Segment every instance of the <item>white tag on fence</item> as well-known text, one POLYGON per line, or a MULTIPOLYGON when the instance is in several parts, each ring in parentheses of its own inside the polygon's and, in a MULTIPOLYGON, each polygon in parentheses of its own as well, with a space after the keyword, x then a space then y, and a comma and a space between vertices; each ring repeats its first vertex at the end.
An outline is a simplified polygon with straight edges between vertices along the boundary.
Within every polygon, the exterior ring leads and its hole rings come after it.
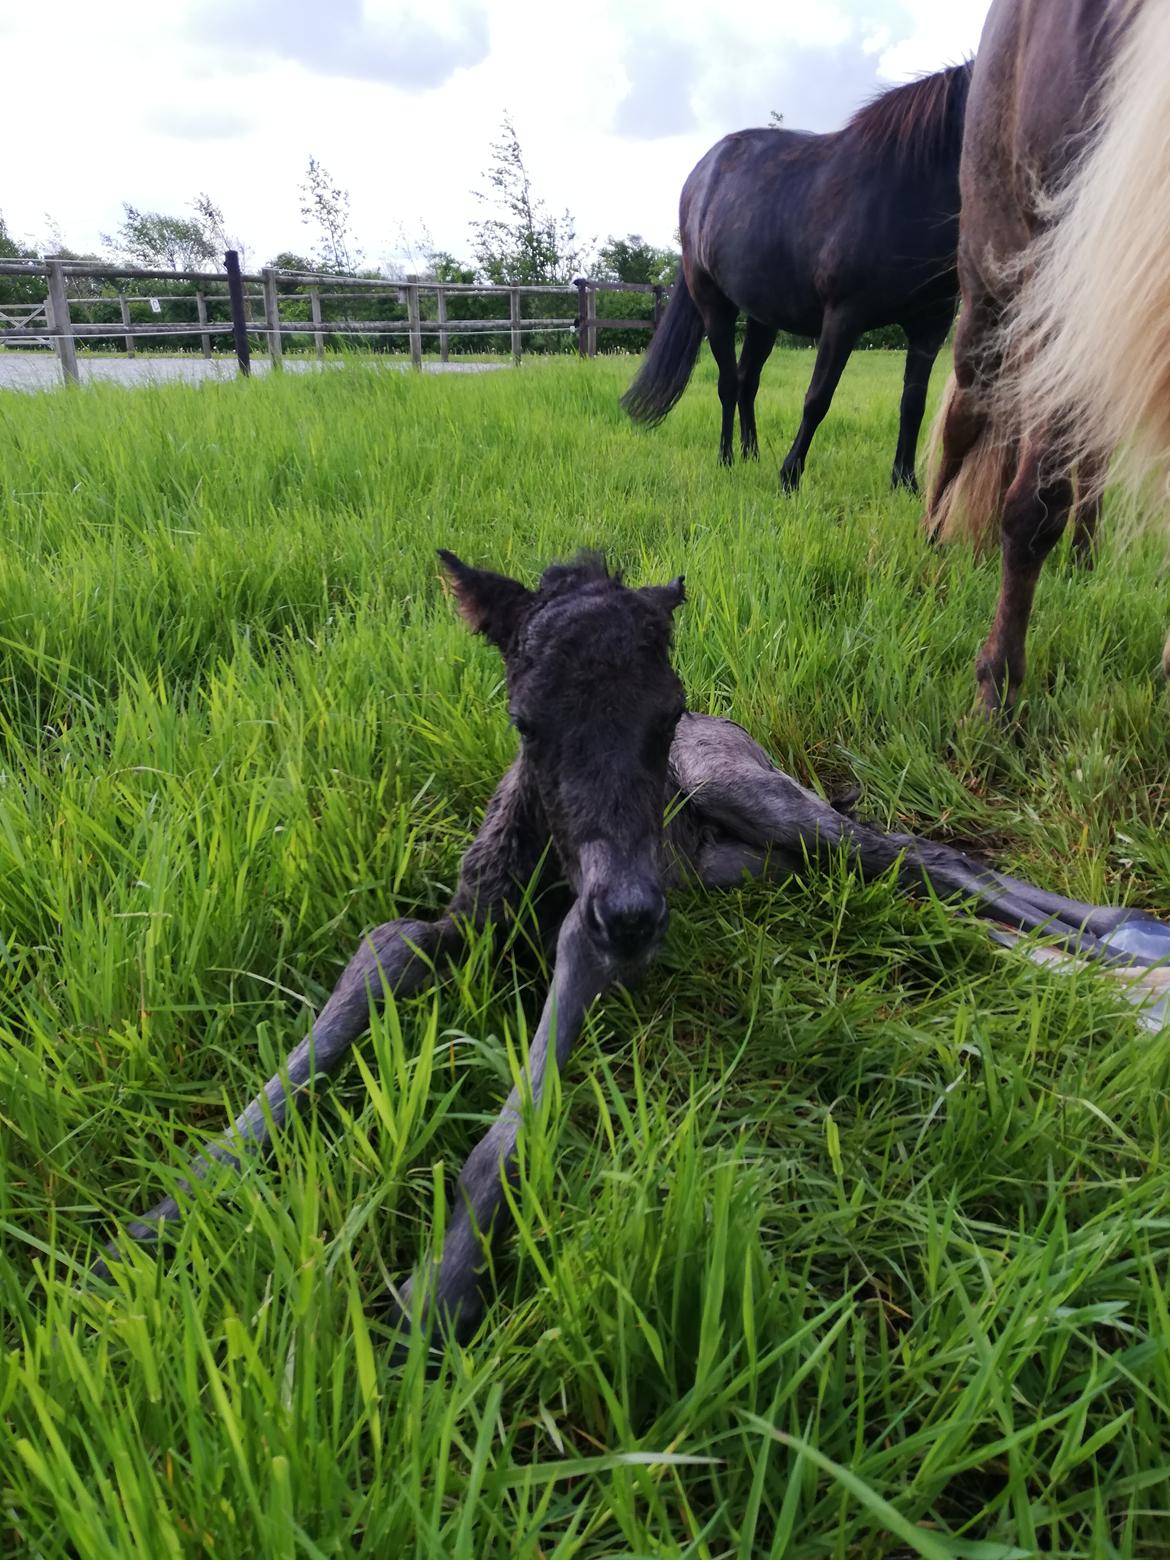
POLYGON ((149 301, 152 313, 157 314, 161 314, 161 305, 159 299, 155 297, 151 297, 149 301))

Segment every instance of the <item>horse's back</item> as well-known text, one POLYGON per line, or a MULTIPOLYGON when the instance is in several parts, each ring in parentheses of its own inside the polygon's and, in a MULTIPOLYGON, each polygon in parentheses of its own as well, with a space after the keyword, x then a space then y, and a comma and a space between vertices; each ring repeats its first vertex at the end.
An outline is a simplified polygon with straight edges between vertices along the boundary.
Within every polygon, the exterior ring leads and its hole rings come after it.
POLYGON ((826 310, 848 304, 862 327, 907 321, 923 307, 953 308, 957 207, 958 137, 947 159, 916 159, 866 137, 860 125, 838 131, 820 134, 772 129, 743 130, 724 137, 698 163, 684 185, 680 206, 680 233, 687 283, 697 301, 714 288, 745 314, 769 326, 811 336, 820 335, 826 310))
POLYGON ((835 136, 779 129, 748 129, 726 135, 698 163, 684 185, 680 205, 680 234, 688 284, 697 299, 714 287, 743 312, 764 323, 801 334, 816 335, 820 330, 824 303, 817 283, 824 270, 825 222, 818 217, 820 188, 833 156, 835 136))

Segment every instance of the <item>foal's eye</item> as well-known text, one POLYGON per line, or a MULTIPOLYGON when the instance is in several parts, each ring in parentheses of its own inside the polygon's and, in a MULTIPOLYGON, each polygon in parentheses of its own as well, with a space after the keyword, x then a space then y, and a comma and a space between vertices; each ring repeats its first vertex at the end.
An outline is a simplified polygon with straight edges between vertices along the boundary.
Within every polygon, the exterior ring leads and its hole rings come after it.
POLYGON ((531 740, 535 735, 535 730, 531 722, 519 716, 513 716, 513 723, 514 727, 521 738, 527 740, 531 740))

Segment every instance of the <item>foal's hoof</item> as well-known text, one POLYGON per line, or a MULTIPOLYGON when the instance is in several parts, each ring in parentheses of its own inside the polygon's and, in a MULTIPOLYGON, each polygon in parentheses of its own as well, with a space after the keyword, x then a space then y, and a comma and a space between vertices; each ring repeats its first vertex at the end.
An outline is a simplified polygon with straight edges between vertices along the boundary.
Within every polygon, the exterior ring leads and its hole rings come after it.
POLYGON ((834 811, 843 816, 852 817, 862 794, 862 786, 854 784, 836 795, 829 798, 830 805, 834 811))
POLYGON ((796 494, 799 490, 802 472, 798 469, 793 470, 782 466, 780 473, 780 485, 782 492, 788 495, 796 494))
POLYGON ((484 1314, 484 1301, 476 1285, 454 1298, 449 1298, 436 1291, 436 1275, 432 1272, 421 1276, 428 1287, 420 1302, 416 1301, 416 1277, 412 1277, 399 1286, 388 1291, 383 1302, 387 1322, 398 1329, 399 1336, 396 1348, 407 1348, 411 1337, 418 1332, 434 1347, 439 1348, 448 1337, 460 1345, 468 1343, 478 1330, 484 1314))

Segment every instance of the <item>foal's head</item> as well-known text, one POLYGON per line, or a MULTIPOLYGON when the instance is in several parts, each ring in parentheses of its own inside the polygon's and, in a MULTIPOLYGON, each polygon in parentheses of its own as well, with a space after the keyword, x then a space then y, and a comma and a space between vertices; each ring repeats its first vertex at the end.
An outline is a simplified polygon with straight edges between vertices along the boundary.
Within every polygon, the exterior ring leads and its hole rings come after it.
POLYGON ((670 747, 686 699, 670 659, 672 614, 684 598, 682 578, 667 585, 629 588, 596 556, 546 570, 536 592, 505 576, 469 567, 447 551, 439 554, 465 620, 500 648, 506 667, 511 715, 522 742, 522 762, 536 786, 563 869, 582 902, 589 932, 604 952, 622 962, 648 954, 666 927, 662 842, 670 747))

